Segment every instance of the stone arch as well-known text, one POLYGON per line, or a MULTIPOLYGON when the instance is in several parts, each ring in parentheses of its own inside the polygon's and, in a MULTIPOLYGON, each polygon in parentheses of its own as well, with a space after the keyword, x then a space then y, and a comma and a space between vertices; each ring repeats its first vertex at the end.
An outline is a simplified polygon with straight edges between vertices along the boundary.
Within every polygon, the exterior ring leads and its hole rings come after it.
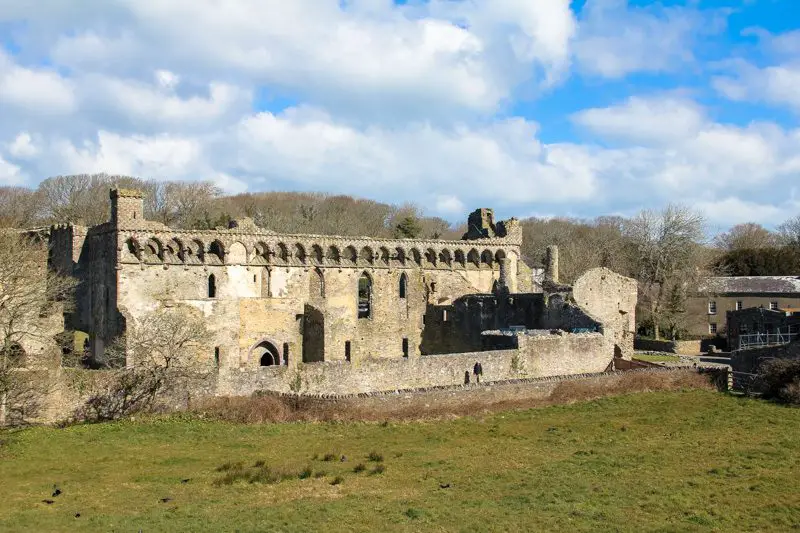
POLYGON ((432 248, 428 248, 425 253, 425 258, 426 266, 435 267, 437 263, 437 256, 436 252, 432 248))
POLYGON ((241 242, 237 241, 232 243, 229 249, 228 254, 227 261, 229 264, 233 264, 242 265, 247 264, 247 251, 245 246, 241 242))
POLYGON ((277 344, 272 341, 267 339, 263 339, 254 345, 250 350, 250 359, 258 362, 260 367, 273 366, 281 365, 281 359, 280 352, 277 347, 277 344))
POLYGON ((314 244, 311 248, 311 259, 315 264, 319 265, 323 264, 324 260, 324 256, 322 248, 318 244, 314 244))
POLYGON ((200 264, 204 263, 205 257, 205 246, 203 242, 197 239, 193 239, 187 243, 185 253, 186 261, 187 263, 200 264))
POLYGON ((283 264, 287 264, 289 260, 289 252, 288 247, 283 243, 281 242, 277 244, 277 254, 279 262, 283 264))
POLYGON ((486 249, 481 254, 480 261, 482 267, 486 267, 490 269, 493 267, 494 258, 494 254, 490 250, 486 249))
POLYGON ((138 242, 135 238, 131 237, 126 240, 125 246, 125 250, 128 255, 134 257, 137 261, 141 261, 141 248, 138 242))
POLYGON ((405 250, 401 247, 396 247, 395 252, 396 250, 396 254, 395 258, 399 264, 404 266, 406 264, 407 256, 405 250))
POLYGON ((443 249, 439 254, 439 261, 440 265, 445 266, 449 268, 452 267, 452 262, 453 260, 451 252, 447 249, 443 249))
POLYGON ((177 264, 183 263, 185 257, 184 246, 181 240, 174 236, 167 244, 165 250, 165 261, 170 263, 177 264))
POLYGON ((506 258, 506 254, 504 250, 500 249, 496 251, 495 256, 495 260, 499 265, 502 261, 502 260, 506 258))
POLYGON ((363 262, 371 265, 374 261, 374 253, 371 247, 366 246, 361 249, 359 255, 359 259, 363 262))
POLYGON ((252 260, 250 264, 259 265, 265 265, 269 263, 270 249, 268 245, 265 242, 261 241, 255 244, 252 260))
POLYGON ((304 264, 306 263, 306 259, 307 257, 305 247, 300 243, 296 243, 294 246, 294 257, 299 263, 304 264))
POLYGON ((347 246, 344 251, 344 261, 354 265, 358 259, 358 254, 354 246, 347 246))
POLYGON ((480 266, 480 255, 478 251, 474 248, 468 252, 467 259, 469 264, 477 268, 480 266))
POLYGON ((328 248, 326 255, 326 260, 330 263, 336 265, 340 264, 341 260, 341 254, 339 248, 331 244, 328 248))
POLYGON ((225 260, 225 250, 224 246, 220 240, 216 239, 209 245, 208 252, 206 255, 206 261, 210 264, 224 264, 225 260))
POLYGON ((325 284, 324 275, 321 269, 317 267, 312 270, 309 274, 309 299, 325 298, 325 284))
POLYGON ((372 318, 373 304, 373 281, 368 272, 364 271, 358 279, 357 296, 358 318, 361 319, 367 319, 372 318))
POLYGON ((461 266, 462 268, 466 266, 466 261, 464 251, 460 249, 457 249, 454 254, 454 258, 456 265, 461 266))
POLYGON ((163 245, 160 240, 154 237, 150 237, 146 242, 143 249, 143 255, 145 263, 159 263, 163 261, 163 245))
POLYGON ((410 252, 410 256, 413 262, 417 264, 419 266, 421 266, 422 262, 422 256, 420 252, 417 248, 412 248, 410 252))
POLYGON ((390 263, 390 254, 389 249, 383 246, 379 248, 379 257, 380 261, 383 265, 388 266, 390 263))

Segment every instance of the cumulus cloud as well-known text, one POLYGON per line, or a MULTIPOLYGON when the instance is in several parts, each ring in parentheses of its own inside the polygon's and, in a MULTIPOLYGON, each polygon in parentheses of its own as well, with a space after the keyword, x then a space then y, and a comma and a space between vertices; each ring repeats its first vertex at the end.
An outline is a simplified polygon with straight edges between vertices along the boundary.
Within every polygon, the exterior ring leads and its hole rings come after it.
POLYGON ((657 72, 672 72, 695 61, 694 46, 700 36, 706 33, 712 33, 724 27, 724 16, 719 13, 699 11, 689 7, 663 7, 660 3, 644 7, 629 7, 627 0, 587 0, 581 16, 578 34, 575 46, 575 53, 583 72, 610 78, 619 78, 629 73, 638 71, 657 72))
MULTIPOLYGON (((677 199, 703 207, 711 216, 738 221, 741 214, 769 224, 796 203, 774 200, 774 190, 786 190, 800 169, 800 131, 764 122, 741 125, 715 122, 707 110, 680 90, 634 96, 614 104, 601 103, 570 116, 584 142, 542 131, 535 114, 516 116, 520 95, 544 98, 572 76, 618 79, 635 72, 664 73, 698 65, 694 46, 719 29, 725 16, 688 7, 634 6, 623 0, 589 0, 577 17, 569 0, 431 0, 398 5, 390 0, 229 0, 225 2, 89 0, 68 6, 59 0, 28 2, 0 0, 0 29, 25 21, 8 39, 16 51, 0 53, 0 183, 34 183, 50 175, 89 172, 133 174, 152 179, 210 179, 228 191, 279 188, 346 193, 394 202, 412 201, 454 221, 474 206, 493 206, 508 214, 629 212, 677 199)), ((769 40, 787 72, 741 71, 722 66, 714 85, 732 98, 794 103, 790 35, 769 40)))

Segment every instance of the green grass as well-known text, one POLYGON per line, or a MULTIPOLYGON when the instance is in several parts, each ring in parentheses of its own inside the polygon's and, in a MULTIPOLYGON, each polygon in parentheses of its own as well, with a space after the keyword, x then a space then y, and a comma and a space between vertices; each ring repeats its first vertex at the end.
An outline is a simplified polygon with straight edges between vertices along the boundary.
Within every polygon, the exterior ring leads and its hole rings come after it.
POLYGON ((680 358, 675 355, 660 355, 640 354, 636 354, 631 358, 638 360, 648 362, 680 362, 680 358))
POLYGON ((706 391, 637 394, 570 405, 440 421, 378 424, 354 423, 306 423, 246 425, 181 418, 145 420, 0 433, 0 531, 664 531, 790 531, 800 526, 800 410, 706 391), (50 497, 55 483, 64 493, 50 497), (353 472, 362 463, 368 471, 353 472))

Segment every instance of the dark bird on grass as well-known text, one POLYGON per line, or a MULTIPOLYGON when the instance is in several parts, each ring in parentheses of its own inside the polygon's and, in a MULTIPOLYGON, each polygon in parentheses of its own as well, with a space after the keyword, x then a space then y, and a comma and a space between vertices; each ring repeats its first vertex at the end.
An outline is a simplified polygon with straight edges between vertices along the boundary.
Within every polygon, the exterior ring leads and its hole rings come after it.
POLYGON ((42 502, 49 505, 54 503, 54 500, 47 499, 43 499, 42 502))
POLYGON ((173 500, 171 499, 173 498, 167 497, 163 498, 161 498, 160 501, 162 503, 167 503, 173 500))
POLYGON ((442 489, 445 489, 450 488, 451 485, 448 483, 446 484, 441 484, 438 486, 442 489))
POLYGON ((80 518, 81 514, 79 513, 77 513, 73 516, 75 516, 75 518, 80 518))
POLYGON ((63 493, 62 492, 60 488, 59 489, 57 485, 55 485, 54 484, 53 489, 52 497, 56 497, 63 493))
POLYGON ((183 484, 187 484, 190 480, 191 482, 191 478, 186 478, 188 479, 182 479, 181 482, 183 484))
POLYGON ((346 460, 346 458, 343 454, 341 457, 341 462, 345 462, 346 460))

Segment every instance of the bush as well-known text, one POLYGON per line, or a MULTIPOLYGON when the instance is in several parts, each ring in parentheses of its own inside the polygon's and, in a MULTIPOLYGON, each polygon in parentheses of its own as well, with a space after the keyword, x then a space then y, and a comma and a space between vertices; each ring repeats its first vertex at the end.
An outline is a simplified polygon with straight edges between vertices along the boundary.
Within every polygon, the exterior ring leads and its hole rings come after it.
POLYGON ((369 453, 368 457, 367 457, 369 461, 374 462, 382 462, 384 458, 383 457, 382 455, 374 451, 373 451, 369 453))
POLYGON ((764 397, 782 403, 793 404, 800 405, 800 360, 780 359, 773 359, 762 364, 759 370, 759 377, 763 385, 763 389, 764 397))
POLYGON ((363 463, 359 463, 353 468, 353 472, 355 473, 359 473, 363 472, 366 468, 364 464, 363 463))

